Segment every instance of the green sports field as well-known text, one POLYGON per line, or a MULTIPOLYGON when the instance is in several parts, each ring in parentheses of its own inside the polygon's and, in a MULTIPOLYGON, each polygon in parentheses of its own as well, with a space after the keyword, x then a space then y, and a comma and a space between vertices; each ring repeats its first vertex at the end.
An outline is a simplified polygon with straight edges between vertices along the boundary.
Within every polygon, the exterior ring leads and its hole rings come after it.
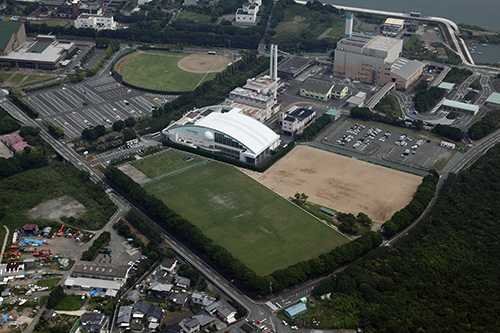
POLYGON ((312 258, 348 241, 345 237, 308 214, 233 167, 215 162, 211 162, 205 165, 195 167, 187 171, 145 185, 145 189, 159 198, 179 214, 196 225, 209 237, 222 246, 260 275, 264 275, 298 262, 312 258))
POLYGON ((214 78, 216 74, 212 73, 207 74, 186 72, 177 67, 177 62, 190 54, 184 53, 173 53, 158 51, 148 51, 133 56, 122 63, 119 71, 122 75, 124 80, 136 86, 149 89, 161 91, 178 92, 192 91, 198 84, 214 78))
POLYGON ((188 161, 183 160, 185 156, 190 154, 177 151, 173 150, 170 150, 155 156, 139 160, 132 163, 133 166, 139 170, 149 178, 154 178, 161 175, 187 167, 193 164, 200 163, 202 159, 193 156, 193 158, 188 161))

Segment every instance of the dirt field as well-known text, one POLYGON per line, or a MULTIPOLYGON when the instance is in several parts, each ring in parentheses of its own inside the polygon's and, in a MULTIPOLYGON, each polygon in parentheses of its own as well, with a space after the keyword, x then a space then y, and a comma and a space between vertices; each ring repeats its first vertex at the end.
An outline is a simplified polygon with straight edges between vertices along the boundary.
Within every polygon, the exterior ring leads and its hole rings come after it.
POLYGON ((285 197, 293 196, 297 191, 308 195, 310 201, 341 212, 357 214, 364 211, 374 222, 385 222, 396 212, 408 204, 421 181, 421 177, 353 159, 306 146, 297 146, 285 157, 280 160, 263 174, 246 171, 253 177, 268 187, 285 197))
POLYGON ((118 166, 119 171, 120 170, 130 177, 136 182, 139 184, 143 184, 151 179, 145 175, 140 171, 130 164, 125 164, 118 166))
POLYGON ((64 216, 71 217, 71 216, 76 217, 80 216, 85 213, 85 207, 80 203, 69 196, 64 196, 59 198, 47 201, 33 208, 28 214, 29 217, 34 219, 39 218, 47 219, 62 222, 60 218, 64 216))
POLYGON ((194 73, 216 73, 220 72, 226 68, 231 61, 227 58, 223 56, 218 55, 200 54, 192 54, 185 57, 178 61, 177 65, 181 70, 194 73))

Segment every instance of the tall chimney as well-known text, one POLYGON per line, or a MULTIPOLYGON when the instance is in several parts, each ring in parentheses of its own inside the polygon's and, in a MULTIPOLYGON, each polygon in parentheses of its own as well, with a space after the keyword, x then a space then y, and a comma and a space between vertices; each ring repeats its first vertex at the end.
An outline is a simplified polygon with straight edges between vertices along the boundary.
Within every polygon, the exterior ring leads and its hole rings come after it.
POLYGON ((352 37, 353 19, 353 14, 346 14, 346 19, 345 34, 345 38, 349 38, 352 37))
POLYGON ((279 46, 275 45, 274 60, 274 68, 273 79, 277 81, 278 79, 277 71, 278 65, 278 47, 279 46))

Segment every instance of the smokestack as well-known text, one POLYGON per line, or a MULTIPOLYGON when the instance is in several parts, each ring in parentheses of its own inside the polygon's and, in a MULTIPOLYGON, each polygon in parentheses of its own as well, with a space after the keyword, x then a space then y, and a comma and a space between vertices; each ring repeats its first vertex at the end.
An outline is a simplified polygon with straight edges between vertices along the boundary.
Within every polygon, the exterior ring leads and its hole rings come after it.
POLYGON ((277 81, 278 79, 277 71, 278 63, 278 47, 279 46, 275 45, 274 62, 274 68, 273 79, 277 81))
POLYGON ((352 37, 353 19, 353 14, 346 14, 346 19, 345 34, 345 38, 349 38, 352 37))
POLYGON ((273 71, 274 53, 274 44, 271 44, 270 49, 270 60, 269 75, 271 78, 271 80, 273 75, 273 71))

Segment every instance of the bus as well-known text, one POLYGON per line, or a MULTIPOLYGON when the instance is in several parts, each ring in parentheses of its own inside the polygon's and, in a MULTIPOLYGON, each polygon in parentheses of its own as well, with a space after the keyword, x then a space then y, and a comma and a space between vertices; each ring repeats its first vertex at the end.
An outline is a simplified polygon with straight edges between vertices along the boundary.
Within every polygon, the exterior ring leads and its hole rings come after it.
POLYGON ((217 55, 216 51, 208 51, 208 54, 211 55, 217 55))

